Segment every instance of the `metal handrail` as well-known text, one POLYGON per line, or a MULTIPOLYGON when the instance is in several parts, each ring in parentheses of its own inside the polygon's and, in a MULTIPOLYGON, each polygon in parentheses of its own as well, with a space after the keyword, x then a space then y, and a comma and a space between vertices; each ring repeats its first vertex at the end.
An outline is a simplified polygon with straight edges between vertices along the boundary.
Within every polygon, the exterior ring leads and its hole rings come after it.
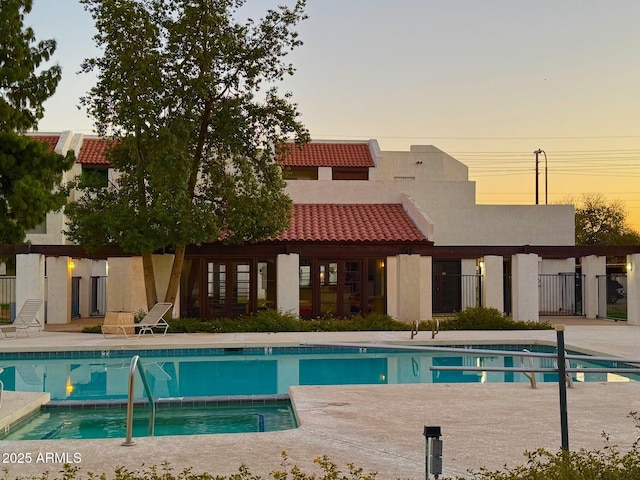
POLYGON ((134 355, 131 361, 129 375, 127 407, 126 430, 126 437, 125 442, 122 443, 123 446, 130 446, 136 443, 132 440, 133 422, 134 394, 134 379, 136 368, 140 375, 150 406, 149 433, 150 437, 154 435, 154 427, 155 421, 156 405, 143 368, 138 355, 134 355))

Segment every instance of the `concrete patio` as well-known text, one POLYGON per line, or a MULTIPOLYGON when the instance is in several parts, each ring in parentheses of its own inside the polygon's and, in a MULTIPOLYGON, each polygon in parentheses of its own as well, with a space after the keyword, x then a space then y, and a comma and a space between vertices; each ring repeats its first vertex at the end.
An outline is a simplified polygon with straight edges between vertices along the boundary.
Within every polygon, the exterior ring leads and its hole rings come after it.
MULTIPOLYGON (((312 459, 326 454, 344 471, 349 461, 367 471, 378 471, 378 478, 424 478, 424 425, 441 425, 444 444, 444 475, 465 475, 467 469, 489 468, 495 469, 524 462, 523 451, 543 447, 555 451, 560 447, 559 407, 557 383, 540 384, 534 391, 527 383, 489 384, 435 384, 311 387, 291 387, 290 394, 299 422, 299 429, 278 432, 172 437, 139 437, 133 447, 121 447, 122 439, 102 440, 0 441, 0 449, 8 460, 30 453, 31 463, 3 463, 9 470, 9 477, 59 471, 62 465, 58 462, 36 462, 37 458, 46 459, 46 454, 60 454, 57 458, 77 459, 82 472, 109 473, 119 464, 131 469, 168 462, 176 472, 190 466, 196 472, 226 475, 236 472, 240 464, 246 464, 253 473, 268 477, 269 473, 280 468, 280 454, 286 449, 291 464, 298 464, 306 473, 319 472, 312 459)), ((481 331, 452 332, 442 331, 433 341, 429 332, 422 332, 412 341, 407 332, 183 334, 127 339, 66 332, 44 332, 40 337, 1 341, 2 351, 20 351, 121 348, 211 347, 271 345, 296 345, 302 342, 362 342, 442 345, 469 342, 480 344, 505 343, 532 343, 555 344, 555 331, 481 331)), ((568 393, 569 438, 571 449, 604 447, 601 432, 608 433, 613 443, 626 450, 640 434, 628 414, 640 410, 640 382, 622 383, 578 383, 568 393)), ((568 325, 565 334, 567 349, 640 359, 640 328, 622 323, 605 323, 586 325, 568 325)), ((0 421, 29 401, 42 402, 41 395, 6 392, 0 414, 0 421)))

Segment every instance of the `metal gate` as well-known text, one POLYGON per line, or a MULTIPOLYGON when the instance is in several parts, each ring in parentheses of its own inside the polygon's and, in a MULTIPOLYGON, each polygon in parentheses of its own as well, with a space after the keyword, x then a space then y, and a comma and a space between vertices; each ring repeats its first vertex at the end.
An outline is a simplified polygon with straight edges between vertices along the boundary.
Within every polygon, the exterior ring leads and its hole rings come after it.
POLYGON ((15 319, 16 313, 16 304, 15 292, 16 276, 0 276, 0 323, 10 323, 15 319))
POLYGON ((482 302, 482 275, 472 275, 450 274, 443 273, 443 274, 433 276, 432 307, 434 314, 446 314, 461 311, 467 308, 481 306, 482 302))
POLYGON ((71 282, 71 318, 80 318, 80 285, 81 277, 72 277, 71 282))
POLYGON ((95 276, 91 278, 91 305, 90 316, 105 316, 106 312, 107 279, 109 277, 103 276, 95 276))
POLYGON ((597 276, 598 286, 598 318, 604 318, 627 321, 627 277, 626 273, 615 273, 613 274, 597 276))
POLYGON ((539 274, 539 314, 543 316, 556 316, 575 315, 580 316, 584 315, 583 299, 584 297, 584 276, 580 274, 569 272, 570 273, 548 274, 539 274))

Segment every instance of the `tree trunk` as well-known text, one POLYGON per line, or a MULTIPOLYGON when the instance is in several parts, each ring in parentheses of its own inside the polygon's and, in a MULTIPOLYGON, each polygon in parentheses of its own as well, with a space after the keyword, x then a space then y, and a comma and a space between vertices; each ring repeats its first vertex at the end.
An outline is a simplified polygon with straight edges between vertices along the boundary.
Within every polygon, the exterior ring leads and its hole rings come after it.
POLYGON ((186 249, 186 243, 176 244, 174 258, 174 260, 164 302, 170 302, 175 306, 176 299, 181 277, 186 249))
POLYGON ((152 253, 150 252, 146 252, 142 254, 143 264, 143 272, 147 305, 148 311, 158 302, 157 295, 154 270, 153 266, 152 253))

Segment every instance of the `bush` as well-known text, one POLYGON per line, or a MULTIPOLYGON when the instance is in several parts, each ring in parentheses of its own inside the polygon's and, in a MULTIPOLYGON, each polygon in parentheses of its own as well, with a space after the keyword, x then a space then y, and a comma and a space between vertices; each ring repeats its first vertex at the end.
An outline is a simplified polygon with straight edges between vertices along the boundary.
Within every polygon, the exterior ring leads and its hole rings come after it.
MULTIPOLYGON (((193 333, 197 332, 220 333, 259 332, 362 331, 411 331, 411 325, 405 322, 397 321, 387 314, 373 313, 342 318, 327 316, 309 320, 300 318, 288 313, 283 313, 273 310, 262 310, 256 313, 242 316, 238 318, 218 318, 212 319, 178 318, 169 320, 169 333, 193 333)), ((472 307, 458 313, 454 318, 442 320, 440 324, 440 330, 512 330, 535 329, 552 329, 552 325, 547 322, 528 322, 514 321, 494 308, 472 307)), ((435 327, 435 321, 420 321, 419 330, 430 331, 435 327)), ((86 327, 81 331, 88 333, 101 333, 100 326, 86 327)))
MULTIPOLYGON (((601 450, 589 451, 584 449, 574 452, 561 450, 556 453, 552 453, 544 449, 525 453, 527 464, 502 471, 491 471, 484 469, 469 472, 474 480, 594 480, 598 479, 607 480, 625 480, 640 479, 640 437, 635 441, 629 451, 623 454, 616 445, 611 445, 609 437, 605 433, 601 434, 605 440, 605 447, 601 450)), ((629 416, 635 421, 636 427, 640 429, 640 419, 637 412, 631 412, 629 416)), ((462 480, 461 476, 456 480, 462 480)))
MULTIPOLYGON (((535 322, 515 321, 495 308, 479 307, 470 307, 458 313, 453 317, 444 319, 440 322, 439 330, 538 330, 553 329, 552 325, 548 322, 535 322)), ((420 330, 433 330, 435 321, 420 322, 420 330)))

